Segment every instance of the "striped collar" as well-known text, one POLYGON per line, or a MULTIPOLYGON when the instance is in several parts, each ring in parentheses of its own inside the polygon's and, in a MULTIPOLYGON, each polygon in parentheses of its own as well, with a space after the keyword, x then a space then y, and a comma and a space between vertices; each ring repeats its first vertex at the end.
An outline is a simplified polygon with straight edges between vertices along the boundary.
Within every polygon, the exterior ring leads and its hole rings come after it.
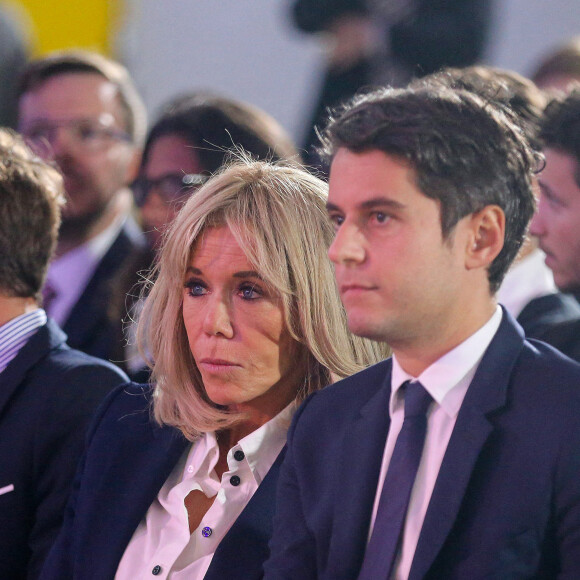
POLYGON ((32 335, 36 333, 40 327, 46 324, 47 318, 45 311, 39 308, 33 311, 14 318, 0 327, 0 373, 2 373, 8 365, 16 356, 32 335))

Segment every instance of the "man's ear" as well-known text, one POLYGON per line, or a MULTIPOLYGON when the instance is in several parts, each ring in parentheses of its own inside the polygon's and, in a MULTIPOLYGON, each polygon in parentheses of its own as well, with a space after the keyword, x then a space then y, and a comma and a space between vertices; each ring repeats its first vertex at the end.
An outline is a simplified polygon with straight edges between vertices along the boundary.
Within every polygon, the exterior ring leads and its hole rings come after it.
POLYGON ((478 268, 487 268, 502 250, 504 244, 505 228, 505 215, 502 209, 496 205, 489 205, 471 215, 470 220, 470 233, 466 250, 466 267, 468 270, 478 268))

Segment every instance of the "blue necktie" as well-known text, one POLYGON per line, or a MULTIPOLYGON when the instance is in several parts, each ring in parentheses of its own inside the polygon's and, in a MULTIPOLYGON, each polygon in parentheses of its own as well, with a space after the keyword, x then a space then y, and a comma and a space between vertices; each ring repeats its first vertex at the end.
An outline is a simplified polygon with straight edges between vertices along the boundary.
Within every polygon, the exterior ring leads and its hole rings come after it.
POLYGON ((405 412, 404 421, 392 455, 382 489, 374 526, 358 580, 386 580, 390 577, 397 554, 412 489, 421 457, 424 444, 427 424, 426 413, 432 398, 419 382, 407 382, 403 387, 405 391, 405 412))

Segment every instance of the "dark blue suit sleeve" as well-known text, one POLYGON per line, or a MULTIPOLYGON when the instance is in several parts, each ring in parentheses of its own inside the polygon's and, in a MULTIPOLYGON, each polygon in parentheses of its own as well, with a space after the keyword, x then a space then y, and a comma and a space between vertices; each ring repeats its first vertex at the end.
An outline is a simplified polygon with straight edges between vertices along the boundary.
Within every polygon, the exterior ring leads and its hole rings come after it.
MULTIPOLYGON (((40 578, 58 580, 72 579, 74 577, 72 567, 72 557, 74 553, 74 523, 78 493, 84 469, 85 459, 84 453, 76 467, 76 472, 64 514, 64 520, 58 536, 44 564, 40 578)), ((117 388, 113 390, 103 402, 97 411, 86 436, 85 453, 96 430, 102 418, 118 395, 127 385, 123 384, 117 388)), ((82 434, 76 433, 81 441, 81 447, 84 440, 85 429, 82 434)), ((72 474, 68 475, 72 480, 72 474)))

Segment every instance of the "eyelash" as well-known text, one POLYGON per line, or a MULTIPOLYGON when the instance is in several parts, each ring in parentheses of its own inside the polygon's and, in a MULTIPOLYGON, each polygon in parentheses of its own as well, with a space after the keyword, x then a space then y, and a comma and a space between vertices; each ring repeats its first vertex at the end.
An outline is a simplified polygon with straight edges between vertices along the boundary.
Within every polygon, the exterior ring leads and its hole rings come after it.
MULTIPOLYGON (((263 292, 259 286, 258 287, 255 283, 243 282, 236 288, 236 292, 244 301, 252 301, 264 296, 263 292), (247 297, 243 295, 244 293, 249 291, 258 296, 247 297)), ((207 292, 207 285, 202 281, 198 279, 189 279, 184 285, 188 292, 186 293, 191 297, 196 298, 205 295, 207 292), (206 291, 202 293, 193 293, 196 287, 202 288, 206 291)))

